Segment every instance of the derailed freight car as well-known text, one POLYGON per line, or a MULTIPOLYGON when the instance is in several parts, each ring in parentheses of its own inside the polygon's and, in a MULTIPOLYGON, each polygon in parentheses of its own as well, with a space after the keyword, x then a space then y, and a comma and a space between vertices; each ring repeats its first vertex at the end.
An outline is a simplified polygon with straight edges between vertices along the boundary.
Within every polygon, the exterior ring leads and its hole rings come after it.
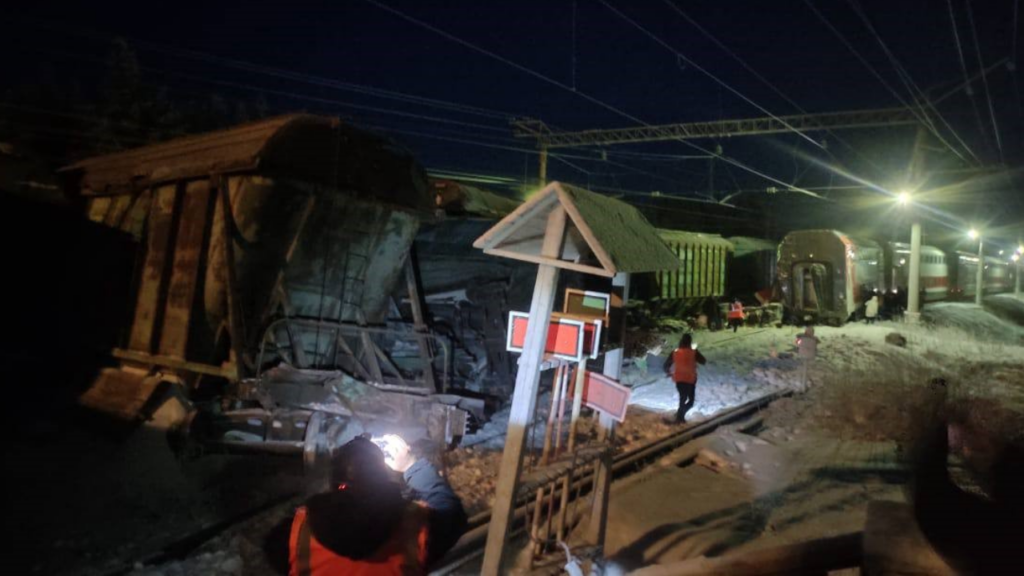
POLYGON ((101 372, 82 399, 85 406, 127 419, 145 417, 164 387, 178 385, 192 404, 193 430, 202 429, 202 438, 226 449, 284 451, 311 456, 375 423, 392 430, 406 423, 444 420, 445 431, 458 430, 466 415, 452 406, 460 401, 445 394, 447 345, 420 326, 388 323, 392 293, 407 286, 415 293, 414 273, 404 264, 421 219, 431 215, 432 200, 423 171, 412 157, 387 141, 328 117, 290 115, 83 161, 63 169, 69 192, 81 200, 90 219, 128 232, 140 241, 129 321, 119 347, 111 352, 119 365, 101 372))
POLYGON ((836 230, 808 230, 788 233, 779 245, 777 273, 788 320, 798 322, 815 322, 837 325, 846 321, 875 290, 884 290, 883 265, 883 251, 880 245, 872 240, 855 238, 836 230))

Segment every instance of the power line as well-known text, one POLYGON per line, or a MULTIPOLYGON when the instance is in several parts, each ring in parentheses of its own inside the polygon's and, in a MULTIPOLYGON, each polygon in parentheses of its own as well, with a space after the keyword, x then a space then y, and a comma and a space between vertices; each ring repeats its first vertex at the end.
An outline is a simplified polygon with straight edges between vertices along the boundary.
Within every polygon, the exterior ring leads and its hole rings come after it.
POLYGON ((965 91, 970 100, 981 135, 984 137, 986 133, 981 118, 974 96, 973 90, 970 86, 968 78, 969 75, 958 30, 954 9, 952 4, 952 0, 947 0, 948 11, 950 16, 951 26, 963 74, 965 79, 968 83, 965 91))
POLYGON ((597 0, 603 5, 622 19, 633 26, 680 59, 684 61, 744 101, 753 106, 784 125, 794 133, 810 142, 819 148, 823 148, 821 144, 795 128, 785 121, 720 79, 716 76, 674 48, 666 42, 604 0, 597 0))
MULTIPOLYGON (((807 115, 808 112, 771 82, 755 70, 744 60, 681 9, 676 3, 671 0, 662 1, 686 20, 706 37, 765 85, 800 112, 807 115)), ((827 133, 833 136, 847 148, 874 168, 880 170, 878 165, 851 145, 837 133, 830 130, 827 133)), ((829 152, 834 158, 835 156, 829 152)))
MULTIPOLYGON (((496 60, 540 80, 573 93, 606 110, 646 126, 651 126, 642 120, 594 97, 584 92, 576 90, 560 81, 556 80, 493 52, 466 41, 432 25, 415 18, 376 0, 363 0, 366 2, 420 27, 433 32, 453 42, 496 60)), ((807 194, 814 197, 820 197, 816 194, 791 185, 748 166, 734 159, 714 153, 700 146, 685 140, 679 140, 685 144, 706 154, 711 154, 744 170, 786 187, 791 190, 807 194)))
POLYGON ((914 106, 909 103, 884 79, 874 66, 863 57, 849 41, 814 5, 810 0, 803 1, 819 19, 828 28, 886 89, 890 91, 898 101, 915 115, 921 123, 927 127, 935 136, 955 154, 963 160, 967 161, 960 152, 945 140, 927 117, 916 110, 914 106))
MULTIPOLYGON (((900 62, 886 44, 857 0, 847 0, 849 5, 872 34, 893 67, 904 86, 919 105, 924 116, 928 119, 928 114, 924 107, 927 102, 927 97, 914 80, 906 69, 900 62)), ((946 120, 935 106, 930 106, 934 113, 961 145, 977 160, 977 156, 970 147, 960 136, 951 124, 946 120)), ((930 124, 934 129, 934 124, 930 124)))
MULTIPOLYGON (((499 132, 506 132, 507 128, 501 128, 477 123, 410 112, 340 100, 263 87, 234 81, 213 79, 188 73, 160 70, 145 66, 140 66, 141 69, 155 72, 166 76, 170 76, 202 83, 250 91, 263 95, 269 95, 348 108, 404 117, 440 123, 464 126, 499 132)), ((96 58, 55 50, 33 49, 38 52, 57 55, 64 57, 89 61, 101 64, 96 58)))
MULTIPOLYGON (((186 49, 174 47, 136 38, 129 38, 130 44, 149 50, 251 72, 255 72, 269 76, 364 94, 422 105, 448 109, 465 113, 492 117, 498 119, 508 119, 519 114, 474 106, 441 99, 425 97, 377 87, 341 81, 309 74, 296 72, 186 49)), ((110 36, 80 27, 57 25, 51 22, 21 17, 22 21, 45 29, 71 33, 86 38, 106 42, 111 40, 110 36)))
MULTIPOLYGON (((1001 163, 1005 163, 1001 139, 986 75, 982 75, 982 81, 987 101, 995 139, 999 153, 1001 163)), ((965 0, 969 22, 976 50, 979 68, 984 68, 981 55, 981 51, 973 16, 973 12, 970 0, 965 0)))

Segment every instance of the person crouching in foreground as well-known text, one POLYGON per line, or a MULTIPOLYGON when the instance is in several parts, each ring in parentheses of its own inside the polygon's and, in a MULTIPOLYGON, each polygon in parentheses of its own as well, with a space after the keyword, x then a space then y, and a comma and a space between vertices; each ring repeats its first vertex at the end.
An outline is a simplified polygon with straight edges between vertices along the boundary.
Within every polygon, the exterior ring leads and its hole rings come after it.
POLYGON ((332 490, 311 497, 293 514, 288 541, 288 576, 381 575, 403 575, 426 574, 429 566, 440 558, 455 544, 466 528, 467 518, 461 502, 430 462, 426 458, 415 459, 405 441, 391 434, 380 443, 359 436, 341 448, 332 463, 331 478, 332 490), (401 472, 405 487, 395 479, 395 471, 401 472))
POLYGON ((693 406, 695 402, 695 390, 697 379, 697 364, 706 364, 706 360, 703 356, 692 344, 692 338, 691 334, 684 334, 681 339, 679 345, 668 358, 664 365, 664 372, 672 376, 679 394, 679 407, 675 419, 677 423, 684 423, 686 414, 693 406))

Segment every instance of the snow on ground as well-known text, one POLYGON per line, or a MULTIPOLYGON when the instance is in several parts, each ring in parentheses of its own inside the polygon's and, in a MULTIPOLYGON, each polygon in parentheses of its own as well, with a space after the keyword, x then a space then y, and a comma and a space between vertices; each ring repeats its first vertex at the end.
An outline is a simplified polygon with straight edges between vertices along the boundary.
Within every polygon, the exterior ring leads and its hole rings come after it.
MULTIPOLYGON (((935 306, 920 324, 889 323, 816 329, 821 340, 819 359, 807 391, 772 403, 763 414, 763 428, 753 437, 724 429, 697 441, 702 446, 693 465, 669 465, 636 483, 625 482, 612 490, 607 549, 615 561, 627 568, 694 557, 757 549, 863 530, 867 505, 872 500, 903 500, 903 487, 908 478, 900 448, 913 448, 914 435, 930 429, 942 414, 964 419, 965 424, 989 434, 973 437, 970 453, 991 441, 1020 440, 1024 425, 1024 352, 1017 329, 1007 329, 1006 307, 958 305, 935 306), (907 339, 905 347, 886 342, 886 336, 895 332, 907 339)), ((771 355, 769 345, 791 336, 793 329, 773 329, 733 343, 709 344, 718 334, 694 334, 710 363, 698 383, 698 407, 702 392, 714 401, 723 396, 738 397, 740 381, 764 381, 764 366, 779 380, 794 374, 771 355), (735 373, 710 371, 712 364, 724 355, 735 373)), ((673 406, 675 392, 665 378, 655 378, 651 385, 638 389, 639 402, 673 406)))
MULTIPOLYGON (((934 325, 960 329, 977 339, 982 340, 1024 343, 1024 327, 994 314, 983 311, 973 304, 955 302, 931 304, 925 307, 922 313, 926 322, 934 325)), ((1023 312, 1015 303, 1012 296, 986 298, 986 306, 993 305, 994 312, 1007 314, 1012 318, 1023 312)))

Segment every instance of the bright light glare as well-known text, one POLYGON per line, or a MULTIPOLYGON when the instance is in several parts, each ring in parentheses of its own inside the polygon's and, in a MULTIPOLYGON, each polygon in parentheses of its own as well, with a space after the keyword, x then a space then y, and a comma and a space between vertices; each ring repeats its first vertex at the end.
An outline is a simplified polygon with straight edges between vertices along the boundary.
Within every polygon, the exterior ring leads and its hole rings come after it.
POLYGON ((968 233, 968 237, 971 239, 976 239, 978 238, 978 234, 977 230, 972 228, 973 229, 970 229, 968 233))
POLYGON ((910 192, 902 191, 897 194, 897 201, 901 206, 905 206, 909 204, 911 197, 910 192))
POLYGON ((1015 262, 1019 261, 1020 257, 1020 255, 1018 254, 1013 254, 1011 258, 1013 262, 1014 261, 1015 262))

